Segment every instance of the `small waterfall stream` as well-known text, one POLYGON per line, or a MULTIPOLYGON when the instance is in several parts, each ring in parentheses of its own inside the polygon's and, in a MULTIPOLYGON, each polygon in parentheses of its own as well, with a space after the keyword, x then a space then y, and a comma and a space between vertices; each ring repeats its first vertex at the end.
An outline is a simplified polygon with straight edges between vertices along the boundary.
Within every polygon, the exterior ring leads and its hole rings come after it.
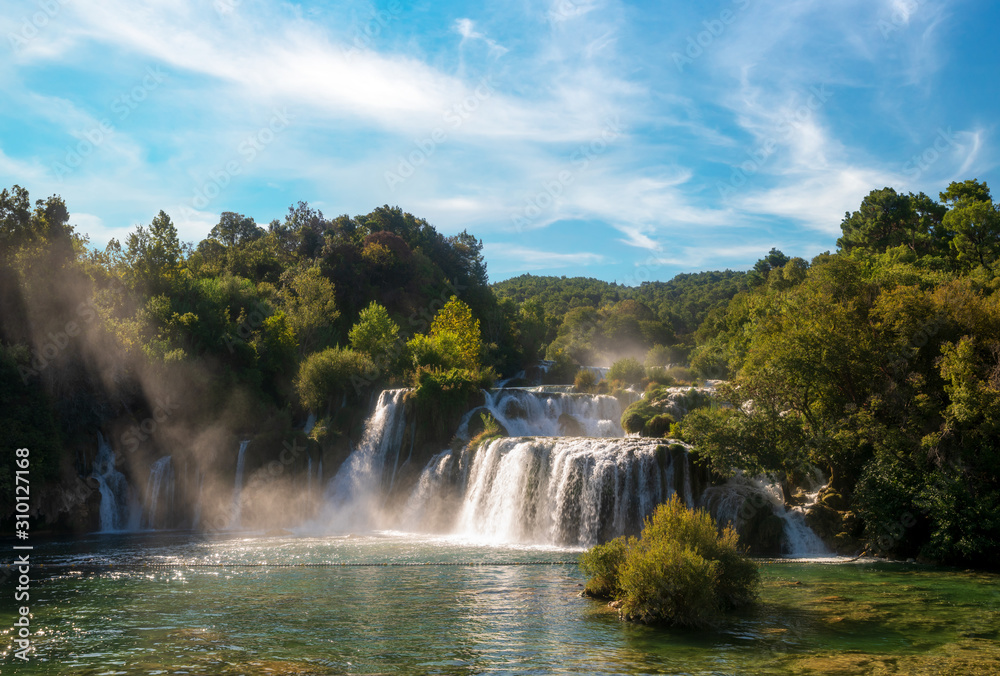
POLYGON ((325 494, 327 505, 324 515, 328 525, 339 531, 353 531, 371 527, 380 520, 378 514, 384 499, 385 487, 393 485, 396 473, 385 471, 389 465, 396 468, 403 443, 405 428, 405 410, 404 399, 408 389, 382 391, 366 424, 364 435, 361 441, 328 484, 325 494))
POLYGON ((167 518, 173 510, 175 493, 175 481, 174 470, 171 456, 166 456, 159 459, 151 465, 149 478, 147 483, 146 500, 147 505, 142 524, 144 528, 152 529, 166 527, 167 518))
POLYGON ((115 466, 115 454, 102 434, 98 431, 98 452, 95 458, 92 475, 98 482, 101 499, 100 504, 100 532, 112 532, 138 529, 137 519, 138 515, 137 502, 125 476, 115 466))
POLYGON ((473 410, 464 417, 457 434, 461 438, 469 438, 468 423, 485 408, 507 431, 510 436, 550 436, 623 437, 624 433, 620 425, 622 406, 615 397, 608 395, 596 395, 565 392, 551 386, 542 386, 531 388, 494 389, 485 392, 486 401, 484 407, 473 410))

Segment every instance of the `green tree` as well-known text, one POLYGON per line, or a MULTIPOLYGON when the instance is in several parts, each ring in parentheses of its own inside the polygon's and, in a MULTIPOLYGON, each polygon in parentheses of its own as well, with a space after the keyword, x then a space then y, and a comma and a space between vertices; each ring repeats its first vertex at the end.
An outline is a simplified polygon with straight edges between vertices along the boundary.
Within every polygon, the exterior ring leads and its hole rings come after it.
POLYGON ((1000 250, 1000 212, 993 202, 987 184, 976 181, 967 181, 963 183, 952 183, 947 191, 941 193, 941 199, 949 202, 951 208, 944 217, 943 222, 945 229, 952 233, 951 246, 955 252, 957 259, 968 267, 973 267, 977 264, 982 266, 991 273, 1000 250))
POLYGON ((438 311, 432 321, 431 330, 431 336, 436 337, 446 333, 451 334, 456 338, 463 363, 463 367, 472 370, 479 370, 482 348, 480 325, 479 320, 474 318, 470 307, 454 295, 448 302, 438 311))
POLYGON ((227 211, 222 213, 218 224, 214 226, 210 232, 209 237, 218 241, 228 247, 245 244, 264 236, 264 230, 257 225, 252 217, 227 211))
POLYGON ((329 410, 333 403, 349 392, 356 392, 368 382, 368 377, 375 371, 375 366, 366 354, 345 348, 334 347, 313 354, 301 362, 295 381, 295 390, 304 407, 315 412, 323 412, 329 410))
POLYGON ((641 363, 635 358, 624 358, 613 363, 606 375, 606 380, 610 382, 618 381, 630 385, 639 385, 645 377, 645 369, 641 363))
POLYGON ((167 289, 179 270, 182 259, 182 251, 176 228, 167 214, 161 210, 148 227, 139 226, 126 238, 124 258, 127 265, 128 275, 134 288, 138 288, 150 293, 158 293, 167 289))
POLYGON ((322 275, 318 266, 312 266, 298 270, 288 270, 283 276, 287 281, 280 294, 285 312, 298 340, 300 355, 306 355, 332 342, 334 335, 334 327, 339 315, 336 305, 336 297, 334 285, 322 275))
POLYGON ((373 300, 369 306, 362 311, 357 322, 351 329, 349 333, 349 338, 352 349, 365 353, 376 360, 389 354, 399 337, 399 327, 390 317, 387 309, 373 300))

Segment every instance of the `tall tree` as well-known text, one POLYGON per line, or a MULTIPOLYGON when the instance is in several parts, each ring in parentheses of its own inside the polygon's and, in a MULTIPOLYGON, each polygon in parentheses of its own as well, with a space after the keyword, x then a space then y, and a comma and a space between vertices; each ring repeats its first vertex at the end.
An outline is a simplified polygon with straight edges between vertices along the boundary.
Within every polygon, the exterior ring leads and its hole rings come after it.
POLYGON ((941 193, 941 198, 950 204, 951 208, 943 219, 944 228, 952 234, 950 245, 955 252, 959 262, 971 267, 981 265, 992 274, 994 264, 1000 252, 1000 213, 992 200, 987 184, 973 179, 962 183, 953 182, 946 191, 941 193))
POLYGON ((433 319, 431 329, 431 335, 435 337, 445 333, 452 334, 458 341, 459 349, 466 367, 470 369, 478 369, 480 365, 480 360, 482 349, 480 326, 479 320, 474 318, 470 307, 454 295, 438 312, 433 319))
POLYGON ((227 247, 241 244, 258 239, 264 235, 265 231, 256 224, 253 218, 229 211, 221 213, 220 222, 209 232, 209 237, 217 240, 227 247))

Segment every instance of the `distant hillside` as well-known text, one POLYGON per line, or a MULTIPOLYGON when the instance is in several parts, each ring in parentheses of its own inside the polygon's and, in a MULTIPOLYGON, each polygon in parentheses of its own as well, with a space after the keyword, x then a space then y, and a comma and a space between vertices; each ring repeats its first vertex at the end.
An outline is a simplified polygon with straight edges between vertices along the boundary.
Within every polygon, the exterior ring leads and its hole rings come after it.
POLYGON ((591 278, 523 275, 491 285, 498 297, 511 299, 520 305, 528 301, 537 299, 548 317, 563 318, 571 309, 585 307, 597 309, 612 306, 624 300, 636 300, 649 308, 658 320, 668 323, 678 338, 691 335, 698 327, 712 309, 725 307, 738 292, 748 288, 747 273, 728 270, 677 275, 669 281, 646 282, 635 288, 591 278))

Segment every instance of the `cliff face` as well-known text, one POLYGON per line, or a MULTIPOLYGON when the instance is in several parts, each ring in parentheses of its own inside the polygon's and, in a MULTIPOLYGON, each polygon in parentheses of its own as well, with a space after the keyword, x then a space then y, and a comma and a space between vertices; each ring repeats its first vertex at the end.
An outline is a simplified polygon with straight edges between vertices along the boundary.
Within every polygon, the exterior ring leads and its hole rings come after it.
POLYGON ((42 486, 37 494, 37 498, 32 500, 31 523, 34 532, 86 533, 100 530, 100 502, 101 498, 97 480, 93 478, 84 478, 74 475, 61 477, 58 482, 42 486))

